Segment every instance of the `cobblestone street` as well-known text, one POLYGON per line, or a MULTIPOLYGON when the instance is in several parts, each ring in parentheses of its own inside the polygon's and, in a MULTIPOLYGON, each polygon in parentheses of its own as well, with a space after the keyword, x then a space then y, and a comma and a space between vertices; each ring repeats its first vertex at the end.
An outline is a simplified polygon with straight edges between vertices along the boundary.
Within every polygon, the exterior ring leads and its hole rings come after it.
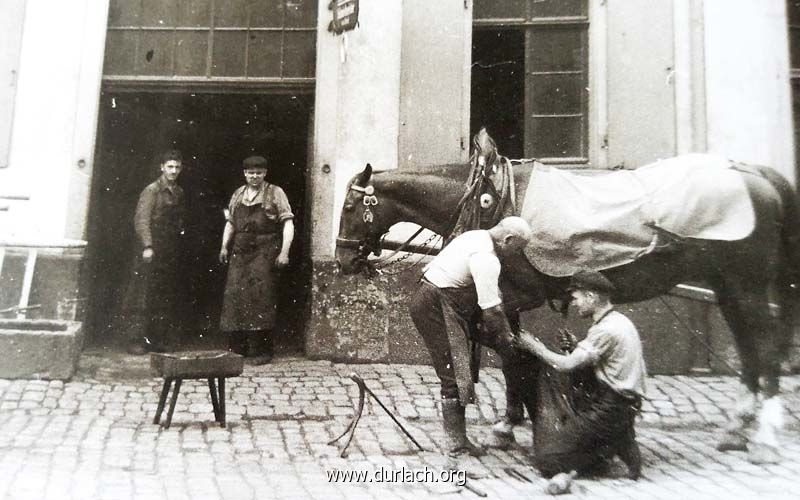
MULTIPOLYGON (((170 429, 152 425, 162 381, 149 372, 149 358, 114 354, 85 353, 77 376, 71 382, 0 380, 0 499, 153 499, 362 498, 478 498, 474 492, 454 482, 398 482, 378 481, 394 471, 429 469, 436 480, 441 470, 454 466, 439 452, 443 436, 437 403, 438 381, 431 367, 403 365, 348 365, 283 358, 263 367, 246 366, 242 377, 229 379, 227 389, 227 428, 215 425, 206 381, 185 380, 170 429), (356 371, 380 399, 397 414, 426 451, 420 454, 381 408, 369 399, 346 458, 339 458, 337 447, 326 444, 345 429, 358 398, 358 388, 347 376, 356 371), (329 481, 329 475, 335 471, 369 471, 365 481, 329 481)), ((648 380, 649 399, 638 424, 638 438, 644 454, 644 478, 637 482, 621 479, 624 466, 615 462, 609 478, 577 480, 573 488, 575 498, 725 498, 796 498, 796 478, 800 476, 800 376, 783 377, 787 425, 782 436, 784 460, 779 465, 759 466, 750 464, 742 452, 717 453, 714 448, 740 385, 732 377, 653 377, 648 380)), ((545 482, 531 465, 526 451, 531 445, 530 425, 516 429, 519 446, 508 451, 493 450, 469 465, 480 476, 466 481, 492 498, 545 497, 545 482), (531 482, 507 472, 511 467, 531 482)), ((503 381, 498 369, 484 370, 477 388, 480 404, 468 408, 469 434, 480 440, 503 409, 503 381)))

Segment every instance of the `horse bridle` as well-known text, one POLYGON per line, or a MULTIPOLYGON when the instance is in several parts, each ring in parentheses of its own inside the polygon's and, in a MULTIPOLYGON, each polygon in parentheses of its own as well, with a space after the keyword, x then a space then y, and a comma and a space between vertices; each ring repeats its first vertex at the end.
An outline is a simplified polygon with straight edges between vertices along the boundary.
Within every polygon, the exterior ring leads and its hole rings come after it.
POLYGON ((362 216, 362 220, 367 226, 367 238, 359 240, 339 237, 335 238, 337 246, 347 249, 355 249, 357 253, 356 261, 360 261, 363 265, 369 265, 368 257, 371 253, 379 257, 381 253, 381 247, 380 243, 381 235, 375 233, 373 225, 374 215, 370 208, 378 205, 379 201, 375 194, 374 186, 370 185, 363 187, 352 184, 349 189, 364 194, 362 201, 366 208, 362 216))

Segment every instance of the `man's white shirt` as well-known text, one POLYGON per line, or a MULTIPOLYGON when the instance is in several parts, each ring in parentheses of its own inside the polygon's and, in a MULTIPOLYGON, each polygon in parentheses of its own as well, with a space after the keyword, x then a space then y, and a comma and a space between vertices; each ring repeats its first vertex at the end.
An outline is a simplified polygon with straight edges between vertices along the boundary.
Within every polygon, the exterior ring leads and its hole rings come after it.
POLYGON ((474 230, 463 233, 450 242, 425 269, 424 278, 434 285, 440 288, 462 288, 469 287, 474 285, 478 296, 478 304, 481 309, 488 309, 502 303, 498 283, 501 266, 488 230, 474 230))

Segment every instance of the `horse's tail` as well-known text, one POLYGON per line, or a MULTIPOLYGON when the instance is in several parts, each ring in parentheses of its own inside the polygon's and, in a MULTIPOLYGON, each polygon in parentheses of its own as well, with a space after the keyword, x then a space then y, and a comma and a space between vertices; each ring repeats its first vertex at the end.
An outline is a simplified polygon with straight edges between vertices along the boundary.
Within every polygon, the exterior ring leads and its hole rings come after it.
POLYGON ((791 348, 794 326, 797 322, 800 294, 800 201, 794 188, 781 174, 771 168, 759 167, 758 171, 774 188, 779 195, 782 211, 780 223, 782 250, 779 272, 776 285, 781 309, 781 317, 783 321, 783 336, 781 348, 781 352, 787 356, 791 348))
POLYGON ((760 166, 759 172, 775 189, 779 195, 782 212, 780 223, 781 231, 781 240, 783 248, 782 273, 780 279, 784 285, 800 290, 800 201, 794 188, 782 175, 773 169, 760 166))

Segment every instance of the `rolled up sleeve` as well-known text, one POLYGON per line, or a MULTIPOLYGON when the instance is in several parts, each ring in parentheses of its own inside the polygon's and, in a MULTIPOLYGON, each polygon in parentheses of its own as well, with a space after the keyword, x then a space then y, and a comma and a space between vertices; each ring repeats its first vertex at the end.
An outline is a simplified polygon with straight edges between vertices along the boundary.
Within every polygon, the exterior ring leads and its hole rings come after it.
POLYGON ((289 219, 293 219, 294 215, 286 195, 282 188, 276 186, 273 194, 274 198, 273 200, 277 211, 277 220, 281 222, 289 219))

